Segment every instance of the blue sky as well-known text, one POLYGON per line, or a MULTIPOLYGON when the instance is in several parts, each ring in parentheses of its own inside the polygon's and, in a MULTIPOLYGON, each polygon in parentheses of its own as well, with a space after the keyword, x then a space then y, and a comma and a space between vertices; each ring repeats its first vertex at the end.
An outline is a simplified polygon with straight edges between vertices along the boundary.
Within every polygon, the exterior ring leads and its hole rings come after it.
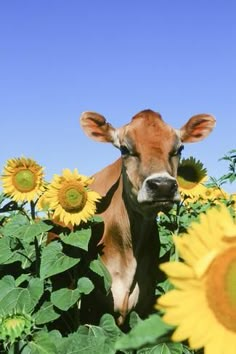
MULTIPOLYGON (((49 181, 55 172, 60 174, 63 168, 78 169, 81 173, 91 175, 120 156, 118 151, 110 145, 90 141, 84 134, 79 125, 79 116, 83 111, 90 110, 100 112, 116 127, 126 124, 134 114, 143 109, 150 108, 160 112, 166 122, 179 129, 192 115, 199 113, 211 113, 217 118, 217 125, 213 133, 203 142, 186 145, 183 157, 192 155, 203 162, 210 175, 217 177, 226 172, 224 163, 217 160, 230 150, 235 149, 236 121, 236 24, 235 20, 236 4, 234 0, 95 0, 2 0, 0 4, 0 115, 1 119, 0 162, 1 170, 8 158, 24 156, 32 158, 45 167, 46 177, 49 181)), ((230 191, 236 191, 235 185, 226 188, 230 191)))

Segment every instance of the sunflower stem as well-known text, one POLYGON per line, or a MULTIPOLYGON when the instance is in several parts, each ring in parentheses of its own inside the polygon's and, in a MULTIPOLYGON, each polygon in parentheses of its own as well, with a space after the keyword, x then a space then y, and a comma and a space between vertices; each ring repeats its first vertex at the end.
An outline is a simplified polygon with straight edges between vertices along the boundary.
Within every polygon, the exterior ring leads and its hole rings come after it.
POLYGON ((35 264, 35 272, 37 277, 41 276, 40 275, 40 247, 36 236, 34 239, 35 253, 36 257, 35 264))
POLYGON ((180 202, 178 203, 177 203, 176 218, 176 222, 177 228, 175 232, 177 233, 175 234, 179 234, 180 226, 180 214, 181 206, 181 202, 180 202))
POLYGON ((32 201, 30 201, 31 216, 34 221, 35 219, 35 203, 32 201))
POLYGON ((19 342, 20 341, 15 341, 14 344, 14 354, 19 354, 20 353, 19 342))

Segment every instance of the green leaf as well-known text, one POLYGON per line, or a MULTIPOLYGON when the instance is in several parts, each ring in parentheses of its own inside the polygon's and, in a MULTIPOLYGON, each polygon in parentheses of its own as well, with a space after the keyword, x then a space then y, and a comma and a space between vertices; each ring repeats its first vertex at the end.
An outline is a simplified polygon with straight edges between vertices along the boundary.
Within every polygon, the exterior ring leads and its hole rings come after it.
POLYGON ((21 274, 15 281, 15 284, 17 287, 26 281, 28 281, 30 277, 30 274, 23 274, 25 273, 21 274))
POLYGON ((142 321, 138 314, 134 311, 133 310, 130 314, 129 323, 130 327, 133 328, 139 323, 142 321))
POLYGON ((54 241, 55 242, 52 242, 44 248, 43 249, 41 257, 40 276, 41 279, 44 279, 53 275, 63 272, 77 264, 80 260, 79 258, 73 258, 68 256, 63 253, 62 249, 62 245, 58 242, 54 241))
POLYGON ((30 279, 27 290, 29 291, 31 302, 31 310, 33 310, 36 305, 43 294, 44 288, 44 283, 41 279, 37 278, 33 278, 31 279, 30 279))
POLYGON ((91 235, 91 229, 86 229, 74 232, 73 232, 68 235, 60 235, 60 237, 61 241, 65 243, 65 244, 72 245, 72 246, 80 248, 86 251, 88 250, 88 246, 91 235))
POLYGON ((5 193, 1 193, 0 196, 0 204, 6 199, 5 195, 3 194, 5 193))
POLYGON ((94 288, 94 286, 92 282, 89 278, 85 277, 82 277, 78 280, 77 287, 80 293, 86 294, 86 295, 90 293, 94 288))
MULTIPOLYGON (((194 354, 195 352, 195 351, 190 349, 188 346, 184 345, 182 345, 183 349, 183 350, 181 354, 194 354)), ((198 353, 200 354, 203 352, 201 351, 198 353)))
POLYGON ((122 332, 121 330, 116 324, 115 320, 113 316, 109 314, 104 314, 101 319, 99 324, 100 326, 104 331, 105 337, 111 341, 111 342, 115 343, 115 342, 120 335, 121 337, 122 332))
POLYGON ((23 349, 22 354, 56 354, 57 352, 57 347, 55 343, 55 339, 53 334, 52 336, 50 332, 49 333, 42 331, 37 333, 33 336, 32 340, 28 342, 27 346, 23 349))
POLYGON ((2 234, 7 237, 19 237, 21 230, 20 232, 22 226, 29 224, 29 221, 26 216, 25 216, 21 214, 17 214, 17 215, 12 216, 8 222, 6 223, 2 229, 2 234))
POLYGON ((51 295, 51 300, 54 305, 60 309, 64 311, 66 311, 77 302, 80 298, 82 293, 87 294, 88 294, 93 290, 94 286, 90 279, 84 277, 79 279, 76 289, 70 289, 64 288, 54 291, 51 295))
MULTIPOLYGON (((169 231, 167 231, 166 227, 164 227, 164 231, 162 230, 159 230, 160 237, 161 247, 160 251, 159 256, 162 257, 173 247, 173 241, 172 236, 169 231)), ((161 228, 163 229, 163 227, 161 228)))
MULTIPOLYGON (((183 347, 181 343, 178 343, 169 342, 165 343, 161 343, 152 347, 148 349, 151 350, 146 353, 155 354, 183 354, 183 347)), ((138 350, 138 354, 140 353, 141 354, 143 349, 142 348, 139 352, 138 350)))
MULTIPOLYGON (((117 338, 121 336, 122 333, 120 329, 116 324, 113 316, 109 314, 104 314, 100 321, 99 326, 91 325, 84 326, 80 326, 77 333, 80 335, 80 339, 86 340, 90 343, 92 343, 97 346, 97 348, 90 346, 91 353, 100 353, 113 354, 116 352, 114 348, 117 338), (93 338, 96 338, 95 342, 93 338), (91 341, 92 338, 92 342, 91 341)), ((81 352, 84 353, 84 351, 81 352)), ((90 350, 89 353, 90 354, 90 350)))
POLYGON ((162 282, 159 283, 157 288, 156 291, 156 295, 162 295, 167 292, 173 289, 174 287, 168 278, 162 282))
POLYGON ((25 242, 32 242, 36 236, 48 231, 52 228, 52 225, 48 225, 42 221, 40 220, 41 221, 34 222, 28 225, 24 225, 19 228, 19 232, 17 236, 23 240, 25 242))
POLYGON ((105 344, 105 338, 102 336, 91 336, 83 334, 76 333, 72 333, 74 334, 70 334, 67 338, 64 338, 64 340, 58 350, 57 354, 115 354, 115 351, 113 351, 107 350, 107 346, 105 344))
POLYGON ((93 223, 98 223, 103 222, 103 218, 102 217, 98 215, 94 215, 91 220, 93 223))
POLYGON ((16 252, 17 251, 12 250, 11 247, 11 241, 9 237, 2 237, 0 240, 0 251, 1 249, 0 256, 0 264, 8 264, 16 262, 18 259, 16 252))
POLYGON ((29 311, 31 307, 31 302, 30 295, 27 289, 21 288, 14 288, 9 291, 5 296, 1 298, 0 303, 0 311, 4 312, 5 313, 9 313, 13 311, 14 309, 29 311))
POLYGON ((31 299, 29 291, 27 289, 18 287, 15 285, 15 281, 13 277, 11 276, 6 276, 0 280, 0 312, 7 313, 9 313, 16 309, 19 310, 24 310, 27 312, 29 312, 31 308, 31 299))
POLYGON ((56 312, 55 311, 52 303, 50 302, 45 302, 37 313, 34 314, 36 325, 40 325, 53 321, 58 318, 61 317, 59 316, 61 315, 56 312))
POLYGON ((100 276, 104 278, 104 285, 107 292, 110 290, 111 284, 111 276, 109 272, 103 263, 100 259, 93 260, 90 264, 90 269, 94 272, 100 276))
POLYGON ((18 258, 21 263, 21 265, 22 269, 26 269, 30 267, 33 262, 34 262, 36 258, 35 246, 36 245, 27 243, 24 245, 24 249, 23 249, 17 254, 18 258))
POLYGON ((121 337, 117 342, 115 346, 116 349, 136 349, 149 343, 152 343, 162 336, 168 333, 172 328, 164 323, 160 317, 156 314, 149 317, 149 318, 137 324, 128 334, 121 337))
POLYGON ((15 280, 13 276, 9 275, 5 276, 0 280, 0 290, 1 288, 0 295, 0 301, 6 296, 8 292, 15 288, 15 280))
POLYGON ((81 294, 79 290, 80 289, 70 290, 72 289, 63 288, 53 292, 51 295, 51 300, 53 304, 61 310, 66 311, 72 306, 79 300, 81 294))

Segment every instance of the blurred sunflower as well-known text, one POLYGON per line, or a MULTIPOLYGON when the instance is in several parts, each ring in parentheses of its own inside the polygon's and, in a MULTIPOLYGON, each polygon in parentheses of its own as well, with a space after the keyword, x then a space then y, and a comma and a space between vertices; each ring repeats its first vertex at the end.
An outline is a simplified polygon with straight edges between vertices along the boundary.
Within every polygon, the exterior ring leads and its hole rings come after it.
POLYGON ((230 195, 230 199, 231 199, 235 209, 236 209, 236 194, 234 193, 230 195))
POLYGON ((226 191, 221 188, 217 187, 206 187, 201 194, 202 199, 211 200, 229 199, 229 195, 226 191))
POLYGON ((44 182, 43 180, 44 176, 42 167, 36 163, 33 159, 27 158, 21 157, 23 158, 17 158, 9 159, 4 167, 3 172, 1 176, 3 191, 6 195, 15 201, 28 201, 28 202, 32 201, 40 195, 44 190, 44 182))
POLYGON ((205 188, 204 184, 207 179, 207 170, 204 168, 202 163, 198 159, 198 162, 195 158, 191 157, 186 159, 182 159, 179 165, 177 175, 177 180, 179 185, 179 189, 180 193, 184 196, 188 196, 192 198, 197 197, 204 192, 205 188))
POLYGON ((231 204, 231 206, 233 210, 235 216, 236 218, 236 194, 234 193, 229 196, 229 200, 231 204))
POLYGON ((53 218, 54 218, 62 222, 66 225, 79 225, 81 221, 85 222, 96 213, 96 203, 102 197, 96 192, 88 189, 88 187, 94 180, 78 173, 77 168, 73 172, 68 169, 64 169, 61 176, 55 174, 52 181, 49 185, 45 195, 45 200, 44 202, 48 204, 49 208, 53 210, 53 218))
POLYGON ((168 276, 175 288, 159 298, 157 305, 157 309, 163 309, 165 313, 163 319, 166 323, 177 326, 172 336, 173 341, 182 341, 188 339, 191 349, 205 348, 204 354, 235 354, 236 342, 236 231, 236 225, 229 213, 226 207, 222 205, 220 208, 213 208, 200 216, 200 223, 193 223, 187 234, 180 237, 174 236, 174 242, 184 262, 171 262, 163 263, 160 267, 168 276))

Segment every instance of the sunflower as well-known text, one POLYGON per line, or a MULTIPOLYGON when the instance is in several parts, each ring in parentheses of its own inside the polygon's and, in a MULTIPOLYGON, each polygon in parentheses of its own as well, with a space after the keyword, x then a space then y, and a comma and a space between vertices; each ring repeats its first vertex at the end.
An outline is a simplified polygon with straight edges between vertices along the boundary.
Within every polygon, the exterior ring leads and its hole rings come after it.
POLYGON ((236 193, 234 193, 230 195, 230 200, 231 200, 235 210, 236 210, 236 193))
POLYGON ((49 208, 53 210, 53 218, 54 218, 62 222, 66 225, 79 225, 81 221, 85 222, 96 213, 96 203, 102 197, 96 192, 88 189, 88 187, 93 181, 93 179, 82 175, 78 173, 77 168, 73 172, 68 169, 64 169, 61 176, 55 174, 51 183, 49 184, 48 189, 45 194, 45 200, 49 207, 49 208))
POLYGON ((44 176, 42 167, 36 163, 33 159, 21 157, 22 158, 15 158, 7 160, 7 162, 3 170, 3 174, 1 176, 3 191, 6 195, 15 201, 28 201, 28 202, 32 201, 36 198, 43 192, 44 188, 44 183, 43 178, 44 176))
POLYGON ((217 187, 206 187, 201 194, 201 196, 203 199, 210 200, 214 200, 229 199, 229 195, 226 191, 221 188, 217 187))
POLYGON ((7 346, 12 344, 18 340, 20 339, 24 339, 28 336, 31 335, 34 328, 34 321, 32 317, 28 314, 23 311, 19 313, 18 312, 14 310, 13 313, 5 315, 1 315, 0 320, 0 340, 4 342, 3 343, 4 347, 8 347, 7 346))
POLYGON ((174 235, 174 242, 177 249, 184 262, 171 262, 163 263, 160 267, 168 276, 175 288, 158 299, 157 308, 164 310, 163 320, 169 324, 177 326, 172 336, 173 341, 182 341, 188 339, 190 347, 194 349, 205 348, 205 354, 235 354, 236 341, 236 225, 226 207, 222 205, 221 207, 209 209, 206 213, 200 216, 200 223, 193 223, 188 233, 180 237, 174 235))
POLYGON ((207 179, 207 170, 204 168, 202 163, 198 160, 197 162, 195 158, 191 157, 186 159, 182 159, 179 165, 177 175, 177 179, 179 186, 180 193, 184 196, 187 196, 193 198, 197 197, 204 192, 205 188, 207 188, 203 185, 207 179))

